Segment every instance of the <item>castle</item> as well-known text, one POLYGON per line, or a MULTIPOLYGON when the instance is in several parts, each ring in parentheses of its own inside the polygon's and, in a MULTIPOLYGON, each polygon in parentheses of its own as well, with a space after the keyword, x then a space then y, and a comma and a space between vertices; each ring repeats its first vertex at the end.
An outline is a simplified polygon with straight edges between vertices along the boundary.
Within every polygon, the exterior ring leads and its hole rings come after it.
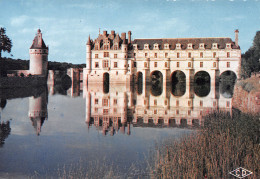
POLYGON ((173 74, 177 72, 182 72, 185 76, 187 84, 194 81, 194 76, 199 72, 204 71, 208 73, 211 79, 211 83, 215 83, 224 72, 233 72, 240 79, 241 51, 238 42, 238 30, 235 31, 235 42, 230 38, 225 37, 213 38, 172 38, 150 39, 131 39, 131 31, 128 32, 128 39, 125 32, 120 36, 113 31, 109 35, 106 30, 94 40, 88 39, 86 46, 86 67, 83 73, 83 83, 94 83, 106 81, 110 83, 129 83, 134 80, 140 78, 145 82, 149 83, 154 76, 161 76, 164 86, 167 83, 172 81, 173 74))

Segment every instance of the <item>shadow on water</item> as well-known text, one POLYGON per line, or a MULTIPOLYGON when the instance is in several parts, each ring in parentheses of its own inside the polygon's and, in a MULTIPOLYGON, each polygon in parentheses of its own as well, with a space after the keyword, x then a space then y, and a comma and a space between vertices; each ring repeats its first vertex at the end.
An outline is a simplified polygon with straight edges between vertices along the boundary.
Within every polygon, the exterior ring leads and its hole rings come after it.
POLYGON ((154 96, 159 96, 162 94, 163 88, 163 84, 162 86, 163 81, 163 77, 161 72, 157 71, 155 71, 151 73, 151 94, 154 96))
POLYGON ((172 74, 171 79, 171 91, 174 96, 180 97, 184 95, 186 91, 186 78, 185 74, 181 71, 176 71, 172 74))
POLYGON ((194 77, 194 92, 197 96, 202 97, 206 97, 210 92, 211 86, 210 81, 210 77, 208 73, 204 71, 199 71, 201 72, 197 72, 194 77))
POLYGON ((57 73, 59 74, 55 74, 54 81, 54 94, 55 94, 59 93, 57 94, 67 95, 67 91, 72 85, 72 81, 71 79, 67 74, 63 73, 57 73))

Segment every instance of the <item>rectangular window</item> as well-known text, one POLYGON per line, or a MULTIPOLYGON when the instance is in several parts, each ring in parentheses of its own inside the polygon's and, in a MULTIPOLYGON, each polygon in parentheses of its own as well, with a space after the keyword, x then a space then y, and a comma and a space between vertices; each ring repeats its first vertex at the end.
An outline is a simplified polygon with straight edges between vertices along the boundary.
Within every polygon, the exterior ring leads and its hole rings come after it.
POLYGON ((167 100, 165 100, 164 103, 166 106, 168 104, 167 100))
POLYGON ((95 62, 95 68, 99 68, 99 62, 95 62))
POLYGON ((117 99, 114 99, 114 105, 117 105, 117 99))
POLYGON ((96 46, 95 44, 95 50, 98 50, 99 49, 97 44, 96 46))
POLYGON ((155 52, 154 57, 157 58, 157 53, 156 54, 155 52))
POLYGON ((108 106, 108 99, 103 99, 103 106, 108 106))
POLYGON ((103 109, 103 114, 106 115, 108 114, 108 109, 103 109))
POLYGON ((98 113, 98 108, 94 108, 95 113, 98 113))
POLYGON ((200 62, 200 67, 203 67, 203 62, 200 62))
POLYGON ((216 67, 216 62, 213 62, 213 67, 216 67))
POLYGON ((117 113, 117 108, 114 108, 114 113, 117 113))
POLYGON ((144 114, 147 114, 147 112, 148 111, 144 110, 144 114))
POLYGON ((188 101, 188 105, 190 108, 191 104, 191 101, 188 101))
POLYGON ((134 63, 134 67, 136 68, 137 67, 137 63, 135 61, 134 63))
POLYGON ((117 54, 114 54, 114 58, 117 58, 117 54))
POLYGON ((118 71, 116 71, 116 75, 118 75, 118 71))
POLYGON ((177 99, 176 101, 176 105, 178 108, 179 104, 179 101, 177 99))
POLYGON ((226 107, 230 107, 230 102, 228 100, 226 103, 226 107))
POLYGON ((180 58, 180 53, 177 53, 177 58, 180 58))
POLYGON ((147 62, 144 62, 144 67, 147 67, 147 62))
POLYGON ((216 101, 214 101, 213 104, 214 108, 216 105, 216 101))
POLYGON ((104 57, 109 57, 109 52, 104 52, 104 57))
POLYGON ((157 62, 154 62, 154 67, 157 67, 157 62))
POLYGON ((114 62, 114 68, 117 68, 118 67, 117 62, 114 62))
POLYGON ((203 101, 200 101, 200 107, 204 106, 203 105, 203 101))
POLYGON ((95 99, 95 104, 98 104, 98 99, 95 99))
POLYGON ((179 110, 176 110, 176 115, 179 115, 179 110))
POLYGON ((136 57, 136 53, 134 53, 134 57, 136 57))
POLYGON ((98 54, 95 54, 95 58, 97 59, 98 58, 98 54))
POLYGON ((200 52, 200 58, 203 58, 203 52, 200 52))
POLYGON ((157 114, 157 110, 154 110, 154 114, 157 114))
POLYGON ((188 113, 189 117, 191 115, 191 111, 189 109, 188 113))
POLYGON ((180 66, 178 61, 177 63, 177 67, 179 67, 180 66))
POLYGON ((227 62, 227 68, 231 67, 230 66, 230 62, 227 62))
POLYGON ((168 67, 168 63, 166 61, 165 63, 165 67, 168 67))
POLYGON ((118 50, 118 46, 116 45, 114 45, 114 50, 118 50))
POLYGON ((149 54, 145 53, 145 57, 149 56, 147 55, 149 54))
POLYGON ((188 67, 191 67, 191 62, 188 62, 188 67))
POLYGON ((103 68, 108 68, 108 60, 104 60, 103 63, 103 68))
POLYGON ((188 58, 191 58, 191 52, 188 53, 188 58))
POLYGON ((157 100, 154 100, 154 105, 157 105, 157 100))
POLYGON ((144 105, 146 105, 146 100, 144 100, 144 105))
POLYGON ((216 58, 216 52, 213 52, 213 58, 216 58))
POLYGON ((169 57, 168 56, 168 53, 165 53, 165 58, 169 57))
POLYGON ((230 58, 230 52, 227 52, 227 58, 230 58))

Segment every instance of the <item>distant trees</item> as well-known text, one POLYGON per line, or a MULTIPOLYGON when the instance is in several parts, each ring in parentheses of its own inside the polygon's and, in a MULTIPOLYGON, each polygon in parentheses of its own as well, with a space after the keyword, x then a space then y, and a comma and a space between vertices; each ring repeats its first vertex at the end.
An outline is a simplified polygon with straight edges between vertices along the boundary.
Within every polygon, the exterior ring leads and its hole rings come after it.
POLYGON ((9 53, 11 52, 12 45, 12 41, 10 39, 6 34, 6 30, 7 29, 0 27, 0 60, 2 56, 1 57, 2 51, 5 51, 9 53))
POLYGON ((257 31, 253 41, 253 43, 252 47, 249 48, 245 54, 242 54, 241 71, 241 76, 242 78, 246 78, 250 77, 252 72, 259 72, 260 70, 260 31, 257 31))

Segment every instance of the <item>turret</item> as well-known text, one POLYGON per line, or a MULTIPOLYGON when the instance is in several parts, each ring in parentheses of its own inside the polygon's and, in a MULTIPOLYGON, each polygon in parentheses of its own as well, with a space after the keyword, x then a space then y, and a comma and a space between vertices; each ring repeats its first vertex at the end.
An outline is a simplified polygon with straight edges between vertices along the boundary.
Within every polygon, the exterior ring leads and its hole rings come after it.
POLYGON ((91 42, 90 37, 89 35, 88 41, 86 47, 86 65, 87 73, 89 74, 91 71, 91 59, 92 61, 91 57, 92 59, 91 54, 91 47, 92 43, 91 42))
POLYGON ((128 44, 126 42, 126 33, 122 33, 121 36, 121 37, 123 41, 121 46, 122 54, 123 52, 124 67, 124 71, 125 75, 127 73, 128 65, 127 57, 128 51, 128 44))
POLYGON ((38 29, 37 33, 29 50, 30 58, 30 64, 29 73, 33 75, 40 75, 46 77, 47 77, 48 68, 47 70, 48 62, 48 46, 46 46, 42 38, 42 34, 40 29, 38 29))

